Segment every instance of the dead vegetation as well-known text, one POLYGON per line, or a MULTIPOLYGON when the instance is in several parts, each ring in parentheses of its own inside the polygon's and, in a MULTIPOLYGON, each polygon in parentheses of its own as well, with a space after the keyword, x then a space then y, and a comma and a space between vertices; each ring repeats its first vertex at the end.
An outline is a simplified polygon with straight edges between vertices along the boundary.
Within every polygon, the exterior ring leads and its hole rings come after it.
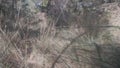
MULTIPOLYGON (((25 4, 24 1, 20 0, 19 1, 15 0, 10 0, 8 1, 4 0, 0 0, 0 67, 3 68, 119 68, 119 59, 119 45, 120 45, 117 38, 116 40, 116 35, 114 35, 110 29, 115 27, 113 23, 111 22, 115 22, 118 21, 117 25, 119 26, 119 16, 116 19, 116 16, 119 15, 118 10, 119 6, 115 11, 113 7, 113 10, 108 7, 117 5, 116 4, 116 3, 103 4, 101 7, 101 2, 99 5, 93 4, 99 2, 93 1, 93 3, 92 3, 86 0, 79 3, 83 3, 81 8, 79 8, 81 7, 76 5, 77 1, 61 0, 63 1, 57 0, 49 0, 53 2, 45 6, 44 9, 45 11, 42 11, 35 7, 35 4, 30 0, 28 0, 29 4, 25 4), (111 18, 108 17, 109 13, 105 11, 111 11, 110 14, 111 14, 111 18), (111 6, 106 6, 106 5, 110 5, 111 6), (113 15, 117 13, 115 16, 113 15)), ((119 38, 119 36, 117 31, 116 33, 118 38, 119 38)))

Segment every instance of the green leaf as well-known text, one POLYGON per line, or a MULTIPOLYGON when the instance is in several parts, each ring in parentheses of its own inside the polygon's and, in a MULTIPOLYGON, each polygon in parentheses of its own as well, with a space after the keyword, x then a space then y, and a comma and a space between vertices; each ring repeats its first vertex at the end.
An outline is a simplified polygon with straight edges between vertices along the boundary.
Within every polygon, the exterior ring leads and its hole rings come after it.
POLYGON ((48 1, 49 0, 43 0, 42 5, 43 7, 47 7, 48 1))

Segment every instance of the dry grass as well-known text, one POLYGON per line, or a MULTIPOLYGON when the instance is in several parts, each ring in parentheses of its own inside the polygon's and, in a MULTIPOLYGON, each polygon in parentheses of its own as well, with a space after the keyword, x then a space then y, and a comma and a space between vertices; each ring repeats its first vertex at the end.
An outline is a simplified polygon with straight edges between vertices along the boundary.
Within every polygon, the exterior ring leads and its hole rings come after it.
MULTIPOLYGON (((0 67, 5 68, 97 68, 101 68, 105 67, 101 64, 109 65, 106 67, 110 67, 112 68, 112 64, 111 66, 110 65, 113 60, 116 64, 117 62, 115 58, 117 57, 117 61, 119 56, 112 56, 115 55, 120 55, 116 53, 120 51, 116 51, 115 53, 116 47, 112 47, 114 48, 113 52, 111 48, 107 48, 109 45, 113 45, 114 41, 112 39, 110 32, 104 28, 102 28, 99 26, 108 25, 108 21, 105 14, 100 12, 102 14, 99 14, 99 11, 94 12, 94 13, 88 10, 86 10, 79 16, 74 16, 71 18, 75 18, 75 21, 67 21, 70 22, 70 25, 65 27, 59 28, 61 27, 56 27, 56 24, 59 18, 54 18, 57 20, 54 20, 48 17, 46 13, 40 11, 35 13, 31 12, 21 6, 22 2, 20 0, 19 2, 15 0, 10 1, 6 1, 2 0, 3 1, 0 1, 2 7, 0 15, 0 67), (108 61, 105 56, 110 54, 109 58, 112 58, 112 61, 108 61), (15 8, 6 6, 7 3, 12 4, 15 8), (102 56, 102 61, 104 58, 106 62, 110 62, 108 64, 101 61, 101 54, 102 56), (5 11, 10 9, 14 9, 10 11, 5 11), (93 16, 96 19, 92 19, 93 16), (14 12, 18 11, 17 12, 17 13, 14 12), (14 1, 14 6, 13 4, 14 1)), ((113 64, 117 68, 117 65, 113 64)), ((118 45, 120 44, 116 44, 114 45, 118 45)))

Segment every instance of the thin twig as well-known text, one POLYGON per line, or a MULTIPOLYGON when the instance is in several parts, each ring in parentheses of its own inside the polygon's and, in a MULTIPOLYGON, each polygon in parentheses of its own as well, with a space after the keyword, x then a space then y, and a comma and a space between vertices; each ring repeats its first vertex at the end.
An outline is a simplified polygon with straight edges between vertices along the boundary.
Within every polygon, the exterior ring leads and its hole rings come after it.
POLYGON ((70 43, 71 44, 66 45, 66 46, 61 52, 52 64, 51 68, 54 68, 56 63, 65 51, 73 44, 76 40, 77 39, 87 33, 85 32, 79 35, 73 39, 72 40, 70 43))

